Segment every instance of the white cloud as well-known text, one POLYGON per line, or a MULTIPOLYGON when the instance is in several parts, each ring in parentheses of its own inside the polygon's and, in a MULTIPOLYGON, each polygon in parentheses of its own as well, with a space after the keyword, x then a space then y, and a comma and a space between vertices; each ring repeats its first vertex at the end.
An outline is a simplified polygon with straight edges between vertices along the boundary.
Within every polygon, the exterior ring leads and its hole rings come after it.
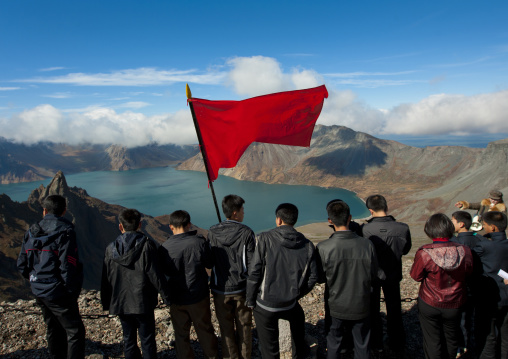
POLYGON ((385 124, 385 116, 382 110, 378 110, 370 107, 357 99, 356 95, 351 91, 337 91, 328 88, 329 96, 325 101, 322 112, 317 123, 325 125, 339 125, 348 127, 354 130, 372 134, 379 133, 383 128, 385 124))
POLYGON ((345 73, 328 73, 323 75, 329 77, 342 78, 354 78, 358 77, 375 76, 397 76, 411 74, 417 72, 412 70, 410 71, 388 72, 367 72, 361 71, 345 73))
POLYGON ((129 111, 118 113, 112 109, 106 108, 91 108, 83 112, 63 112, 50 105, 41 105, 8 118, 0 118, 0 132, 2 136, 13 141, 28 144, 32 144, 42 141, 75 144, 83 143, 104 144, 116 143, 131 147, 146 145, 155 142, 161 144, 191 144, 197 142, 196 135, 189 109, 181 110, 173 114, 164 114, 153 116, 147 116, 143 114, 129 111))
POLYGON ((115 107, 124 108, 128 108, 137 109, 149 106, 151 105, 150 103, 139 101, 132 101, 130 102, 124 103, 117 106, 115 107))
POLYGON ((42 97, 45 97, 59 99, 64 99, 73 97, 73 95, 69 92, 60 92, 58 93, 50 94, 46 95, 42 95, 42 97))
POLYGON ((140 68, 136 69, 128 69, 115 71, 108 73, 94 73, 90 74, 82 73, 71 73, 63 76, 45 77, 39 77, 28 79, 21 79, 14 82, 44 83, 57 84, 64 84, 84 86, 136 86, 165 85, 177 82, 185 82, 203 84, 218 84, 223 80, 224 74, 220 72, 212 72, 199 74, 196 70, 160 70, 153 68, 140 68))
MULTIPOLYGON (((333 87, 337 80, 360 86, 370 83, 374 86, 402 85, 412 80, 399 79, 394 77, 408 75, 416 71, 394 72, 358 72, 326 74, 329 97, 326 101, 318 123, 326 125, 340 125, 381 137, 385 134, 414 135, 508 133, 508 90, 472 96, 442 94, 430 96, 416 103, 401 105, 391 109, 376 109, 365 103, 351 90, 339 91, 333 87)), ((125 102, 108 108, 99 103, 85 108, 60 110, 48 105, 42 105, 7 118, 0 118, 0 132, 4 137, 14 139, 19 142, 32 143, 43 140, 76 144, 81 142, 102 143, 117 143, 132 146, 144 145, 154 141, 163 144, 172 143, 183 144, 196 143, 196 138, 191 117, 187 107, 175 113, 146 116, 139 110, 152 104, 147 102, 130 100, 144 92, 123 92, 130 97, 115 97, 115 101, 125 102)), ((201 74, 194 71, 161 71, 151 68, 147 68, 92 75, 74 74, 46 79, 68 81, 73 84, 88 85, 100 83, 104 85, 164 83, 164 81, 189 81, 195 75, 201 83, 231 86, 238 94, 249 97, 276 92, 314 87, 324 83, 323 77, 313 69, 294 68, 284 69, 276 59, 262 56, 232 58, 226 62, 230 72, 219 72, 215 70, 201 74)), ((157 96, 162 95, 150 89, 143 93, 157 96)), ((431 81, 436 82, 443 79, 437 78, 431 81)))
POLYGON ((324 74, 325 78, 329 78, 332 79, 334 84, 345 86, 352 86, 360 88, 374 88, 390 86, 403 86, 415 83, 426 83, 427 81, 408 79, 387 79, 385 78, 379 79, 379 77, 385 77, 402 76, 412 74, 418 71, 409 70, 411 71, 387 72, 363 72, 363 71, 344 73, 330 73, 324 74))
POLYGON ((279 62, 274 58, 258 56, 252 57, 238 57, 230 59, 227 63, 231 68, 227 78, 227 84, 233 87, 236 92, 241 95, 254 96, 283 91, 293 90, 314 87, 323 83, 322 77, 316 72, 312 70, 306 70, 294 69, 289 73, 284 73, 279 62))
POLYGON ((18 90, 22 88, 20 87, 0 87, 0 91, 5 91, 18 90))
POLYGON ((471 96, 439 94, 428 97, 415 104, 406 104, 395 107, 387 114, 386 127, 382 132, 384 133, 414 135, 443 134, 453 134, 457 135, 491 133, 508 133, 508 90, 498 92, 471 96))
POLYGON ((54 71, 67 69, 64 67, 51 67, 47 68, 43 68, 38 71, 45 72, 49 72, 54 71))

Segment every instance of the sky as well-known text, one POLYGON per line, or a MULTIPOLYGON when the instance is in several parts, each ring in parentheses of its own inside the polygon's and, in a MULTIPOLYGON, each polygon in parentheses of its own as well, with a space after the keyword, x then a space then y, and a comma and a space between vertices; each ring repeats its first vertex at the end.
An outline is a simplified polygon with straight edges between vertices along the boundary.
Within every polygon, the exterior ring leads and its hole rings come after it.
POLYGON ((45 141, 71 143, 117 143, 131 147, 155 143, 191 144, 197 141, 185 93, 185 84, 189 84, 194 97, 215 100, 240 100, 269 93, 307 88, 325 84, 330 91, 317 124, 344 126, 382 138, 417 144, 468 144, 485 145, 488 141, 508 137, 508 1, 481 1, 457 0, 437 1, 281 1, 159 1, 104 0, 71 1, 21 0, 0 2, 0 137, 27 144, 45 141))

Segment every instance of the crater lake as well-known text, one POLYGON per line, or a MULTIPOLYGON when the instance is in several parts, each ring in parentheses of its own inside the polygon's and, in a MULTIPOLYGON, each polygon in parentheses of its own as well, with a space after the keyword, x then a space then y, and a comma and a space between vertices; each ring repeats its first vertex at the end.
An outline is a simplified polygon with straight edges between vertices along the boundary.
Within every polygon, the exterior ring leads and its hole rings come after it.
MULTIPOLYGON (((154 217, 170 213, 176 210, 183 209, 190 213, 192 223, 206 229, 219 222, 205 172, 179 171, 172 167, 163 167, 115 172, 111 171, 87 172, 65 175, 69 187, 77 187, 85 189, 89 195, 111 204, 116 204, 129 208, 134 208, 143 213, 154 217)), ((275 227, 275 209, 280 203, 289 202, 295 204, 299 210, 299 218, 296 226, 327 221, 326 204, 333 199, 341 199, 349 204, 353 218, 363 218, 370 215, 363 201, 352 192, 345 189, 298 185, 271 184, 238 180, 225 176, 220 176, 213 184, 222 220, 225 219, 221 210, 221 202, 224 195, 236 194, 245 199, 245 216, 244 223, 252 228, 257 233, 275 227)), ((25 183, 0 185, 0 193, 4 193, 15 201, 21 202, 26 201, 31 191, 42 185, 47 186, 52 179, 25 183)))

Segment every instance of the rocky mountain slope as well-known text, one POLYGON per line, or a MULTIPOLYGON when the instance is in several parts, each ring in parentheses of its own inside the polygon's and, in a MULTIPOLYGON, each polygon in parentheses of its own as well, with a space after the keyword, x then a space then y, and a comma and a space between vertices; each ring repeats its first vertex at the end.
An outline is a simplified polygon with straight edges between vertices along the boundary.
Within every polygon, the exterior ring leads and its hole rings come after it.
MULTIPOLYGON (((26 202, 19 203, 13 201, 4 194, 0 195, 0 300, 14 300, 20 298, 26 298, 29 294, 29 289, 24 279, 17 273, 16 262, 24 234, 28 227, 42 218, 41 200, 51 194, 60 194, 68 199, 68 209, 65 216, 74 223, 78 241, 78 247, 80 259, 84 264, 84 289, 98 289, 100 285, 102 263, 105 247, 119 235, 117 216, 125 207, 108 204, 98 199, 89 196, 85 190, 75 187, 69 187, 62 172, 58 172, 47 187, 40 186, 32 192, 26 202)), ((144 215, 142 231, 160 242, 164 241, 171 232, 168 226, 161 223, 154 218, 144 215)))
POLYGON ((0 137, 0 184, 34 181, 53 176, 58 170, 68 174, 81 172, 107 170, 118 171, 133 169, 166 166, 178 163, 194 155, 198 152, 197 146, 191 145, 184 146, 170 145, 151 145, 133 148, 128 148, 118 145, 103 146, 86 144, 78 146, 72 146, 64 144, 42 143, 30 146, 10 142, 0 137))
MULTIPOLYGON (((244 180, 261 181, 269 183, 301 184, 345 188, 356 192, 359 196, 364 198, 371 194, 380 193, 386 195, 391 210, 399 219, 420 224, 431 214, 437 211, 453 212, 453 203, 459 199, 481 200, 492 187, 508 192, 508 139, 490 143, 486 149, 472 148, 456 146, 440 146, 420 148, 413 147, 389 140, 384 140, 340 126, 323 126, 317 125, 314 131, 310 148, 306 148, 255 143, 250 146, 234 168, 221 170, 220 174, 244 180)), ((199 154, 176 167, 182 170, 195 170, 204 171, 201 155, 199 154)))

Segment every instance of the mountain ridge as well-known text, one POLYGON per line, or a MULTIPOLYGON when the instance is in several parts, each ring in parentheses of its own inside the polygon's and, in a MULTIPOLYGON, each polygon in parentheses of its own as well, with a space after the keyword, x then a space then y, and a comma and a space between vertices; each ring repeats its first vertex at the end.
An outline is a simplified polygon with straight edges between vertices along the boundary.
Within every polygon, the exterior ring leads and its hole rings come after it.
MULTIPOLYGON (((506 193, 508 185, 508 138, 492 142, 485 148, 474 148, 459 146, 430 146, 422 148, 405 145, 392 140, 385 140, 341 126, 327 126, 317 125, 313 134, 310 148, 305 148, 259 143, 253 143, 247 150, 234 168, 220 170, 220 174, 243 180, 260 181, 270 183, 299 184, 345 188, 353 191, 363 198, 376 193, 383 194, 387 199, 391 211, 400 220, 409 222, 421 227, 422 222, 437 211, 450 212, 456 210, 453 206, 457 199, 481 200, 494 187, 506 193)), ((198 154, 178 165, 176 169, 204 171, 201 155, 198 154)))
POLYGON ((149 145, 131 148, 120 145, 99 145, 85 144, 74 146, 58 143, 40 143, 33 145, 16 144, 0 137, 0 183, 4 184, 35 181, 50 177, 59 171, 69 174, 81 172, 98 171, 104 170, 109 171, 121 171, 133 169, 168 166, 177 164, 194 155, 200 150, 194 145, 149 145))

